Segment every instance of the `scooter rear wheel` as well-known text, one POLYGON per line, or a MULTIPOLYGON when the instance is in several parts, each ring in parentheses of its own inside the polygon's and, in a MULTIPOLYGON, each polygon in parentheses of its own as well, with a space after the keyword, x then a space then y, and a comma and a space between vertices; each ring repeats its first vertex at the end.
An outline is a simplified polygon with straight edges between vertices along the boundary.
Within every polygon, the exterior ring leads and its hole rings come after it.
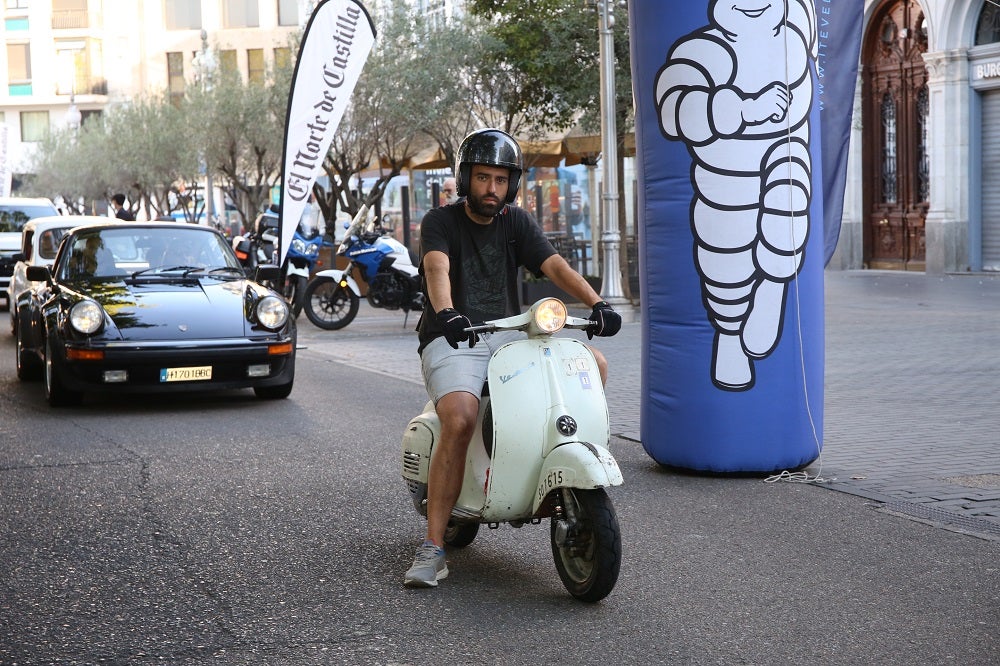
POLYGON ((563 489, 564 505, 572 502, 572 506, 563 506, 563 517, 553 517, 551 524, 551 546, 556 568, 565 587, 575 598, 587 602, 596 602, 607 596, 616 584, 619 573, 621 560, 621 535, 614 508, 610 499, 603 489, 586 490, 576 489, 563 489), (575 524, 567 523, 566 515, 575 515, 575 524))
POLYGON ((304 309, 308 319, 316 326, 325 330, 335 330, 345 327, 354 319, 358 312, 360 304, 360 298, 348 287, 342 287, 335 279, 324 277, 311 280, 305 290, 304 299, 304 309))
POLYGON ((444 541, 446 545, 457 548, 462 548, 471 544, 477 535, 480 527, 479 523, 458 523, 453 521, 449 521, 444 534, 444 541))

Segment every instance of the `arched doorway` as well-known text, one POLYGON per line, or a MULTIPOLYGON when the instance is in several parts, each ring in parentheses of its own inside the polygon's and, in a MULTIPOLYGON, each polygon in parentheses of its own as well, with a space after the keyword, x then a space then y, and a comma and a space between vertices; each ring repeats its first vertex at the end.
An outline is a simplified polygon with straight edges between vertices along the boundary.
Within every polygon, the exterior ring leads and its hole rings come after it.
POLYGON ((863 146, 864 263, 867 268, 925 271, 925 242, 924 225, 929 205, 930 184, 927 123, 929 108, 926 68, 922 56, 927 50, 926 19, 917 0, 888 0, 877 9, 867 28, 862 52, 863 72, 862 88, 863 146))

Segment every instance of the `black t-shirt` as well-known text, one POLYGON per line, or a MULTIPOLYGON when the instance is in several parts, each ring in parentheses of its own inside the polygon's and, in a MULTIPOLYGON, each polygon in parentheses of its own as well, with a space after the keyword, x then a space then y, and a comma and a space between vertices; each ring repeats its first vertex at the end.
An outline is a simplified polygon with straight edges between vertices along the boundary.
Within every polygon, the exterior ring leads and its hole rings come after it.
MULTIPOLYGON (((450 276, 453 307, 476 323, 520 313, 520 306, 517 290, 517 269, 522 265, 537 275, 541 274, 541 264, 556 252, 532 217, 523 209, 508 205, 487 225, 479 225, 466 215, 464 201, 428 211, 421 222, 421 274, 423 274, 423 257, 430 251, 442 251, 450 257, 450 276)), ((428 294, 418 328, 421 352, 428 342, 442 335, 428 294)))

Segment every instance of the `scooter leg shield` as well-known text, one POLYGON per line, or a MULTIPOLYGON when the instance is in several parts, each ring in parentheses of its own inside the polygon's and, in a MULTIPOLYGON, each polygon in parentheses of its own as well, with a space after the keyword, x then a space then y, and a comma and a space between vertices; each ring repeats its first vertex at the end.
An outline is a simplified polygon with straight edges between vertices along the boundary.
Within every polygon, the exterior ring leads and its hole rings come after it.
POLYGON ((427 480, 433 447, 440 434, 440 422, 431 402, 428 402, 423 413, 412 419, 407 426, 402 439, 402 475, 415 507, 419 513, 426 515, 427 480))
POLYGON ((543 461, 538 484, 533 503, 533 513, 537 513, 538 509, 549 493, 558 488, 566 487, 584 489, 591 489, 623 485, 623 476, 616 461, 608 449, 600 445, 584 442, 574 442, 561 445, 554 449, 543 461))

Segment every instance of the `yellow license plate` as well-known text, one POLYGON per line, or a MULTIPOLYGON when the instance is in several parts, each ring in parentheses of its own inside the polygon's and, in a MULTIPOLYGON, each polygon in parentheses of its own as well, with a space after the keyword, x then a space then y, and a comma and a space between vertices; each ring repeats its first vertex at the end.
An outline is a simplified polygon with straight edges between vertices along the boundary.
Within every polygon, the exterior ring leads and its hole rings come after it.
POLYGON ((212 377, 212 366, 200 366, 196 367, 164 368, 160 370, 160 382, 187 381, 199 381, 210 380, 212 377))

